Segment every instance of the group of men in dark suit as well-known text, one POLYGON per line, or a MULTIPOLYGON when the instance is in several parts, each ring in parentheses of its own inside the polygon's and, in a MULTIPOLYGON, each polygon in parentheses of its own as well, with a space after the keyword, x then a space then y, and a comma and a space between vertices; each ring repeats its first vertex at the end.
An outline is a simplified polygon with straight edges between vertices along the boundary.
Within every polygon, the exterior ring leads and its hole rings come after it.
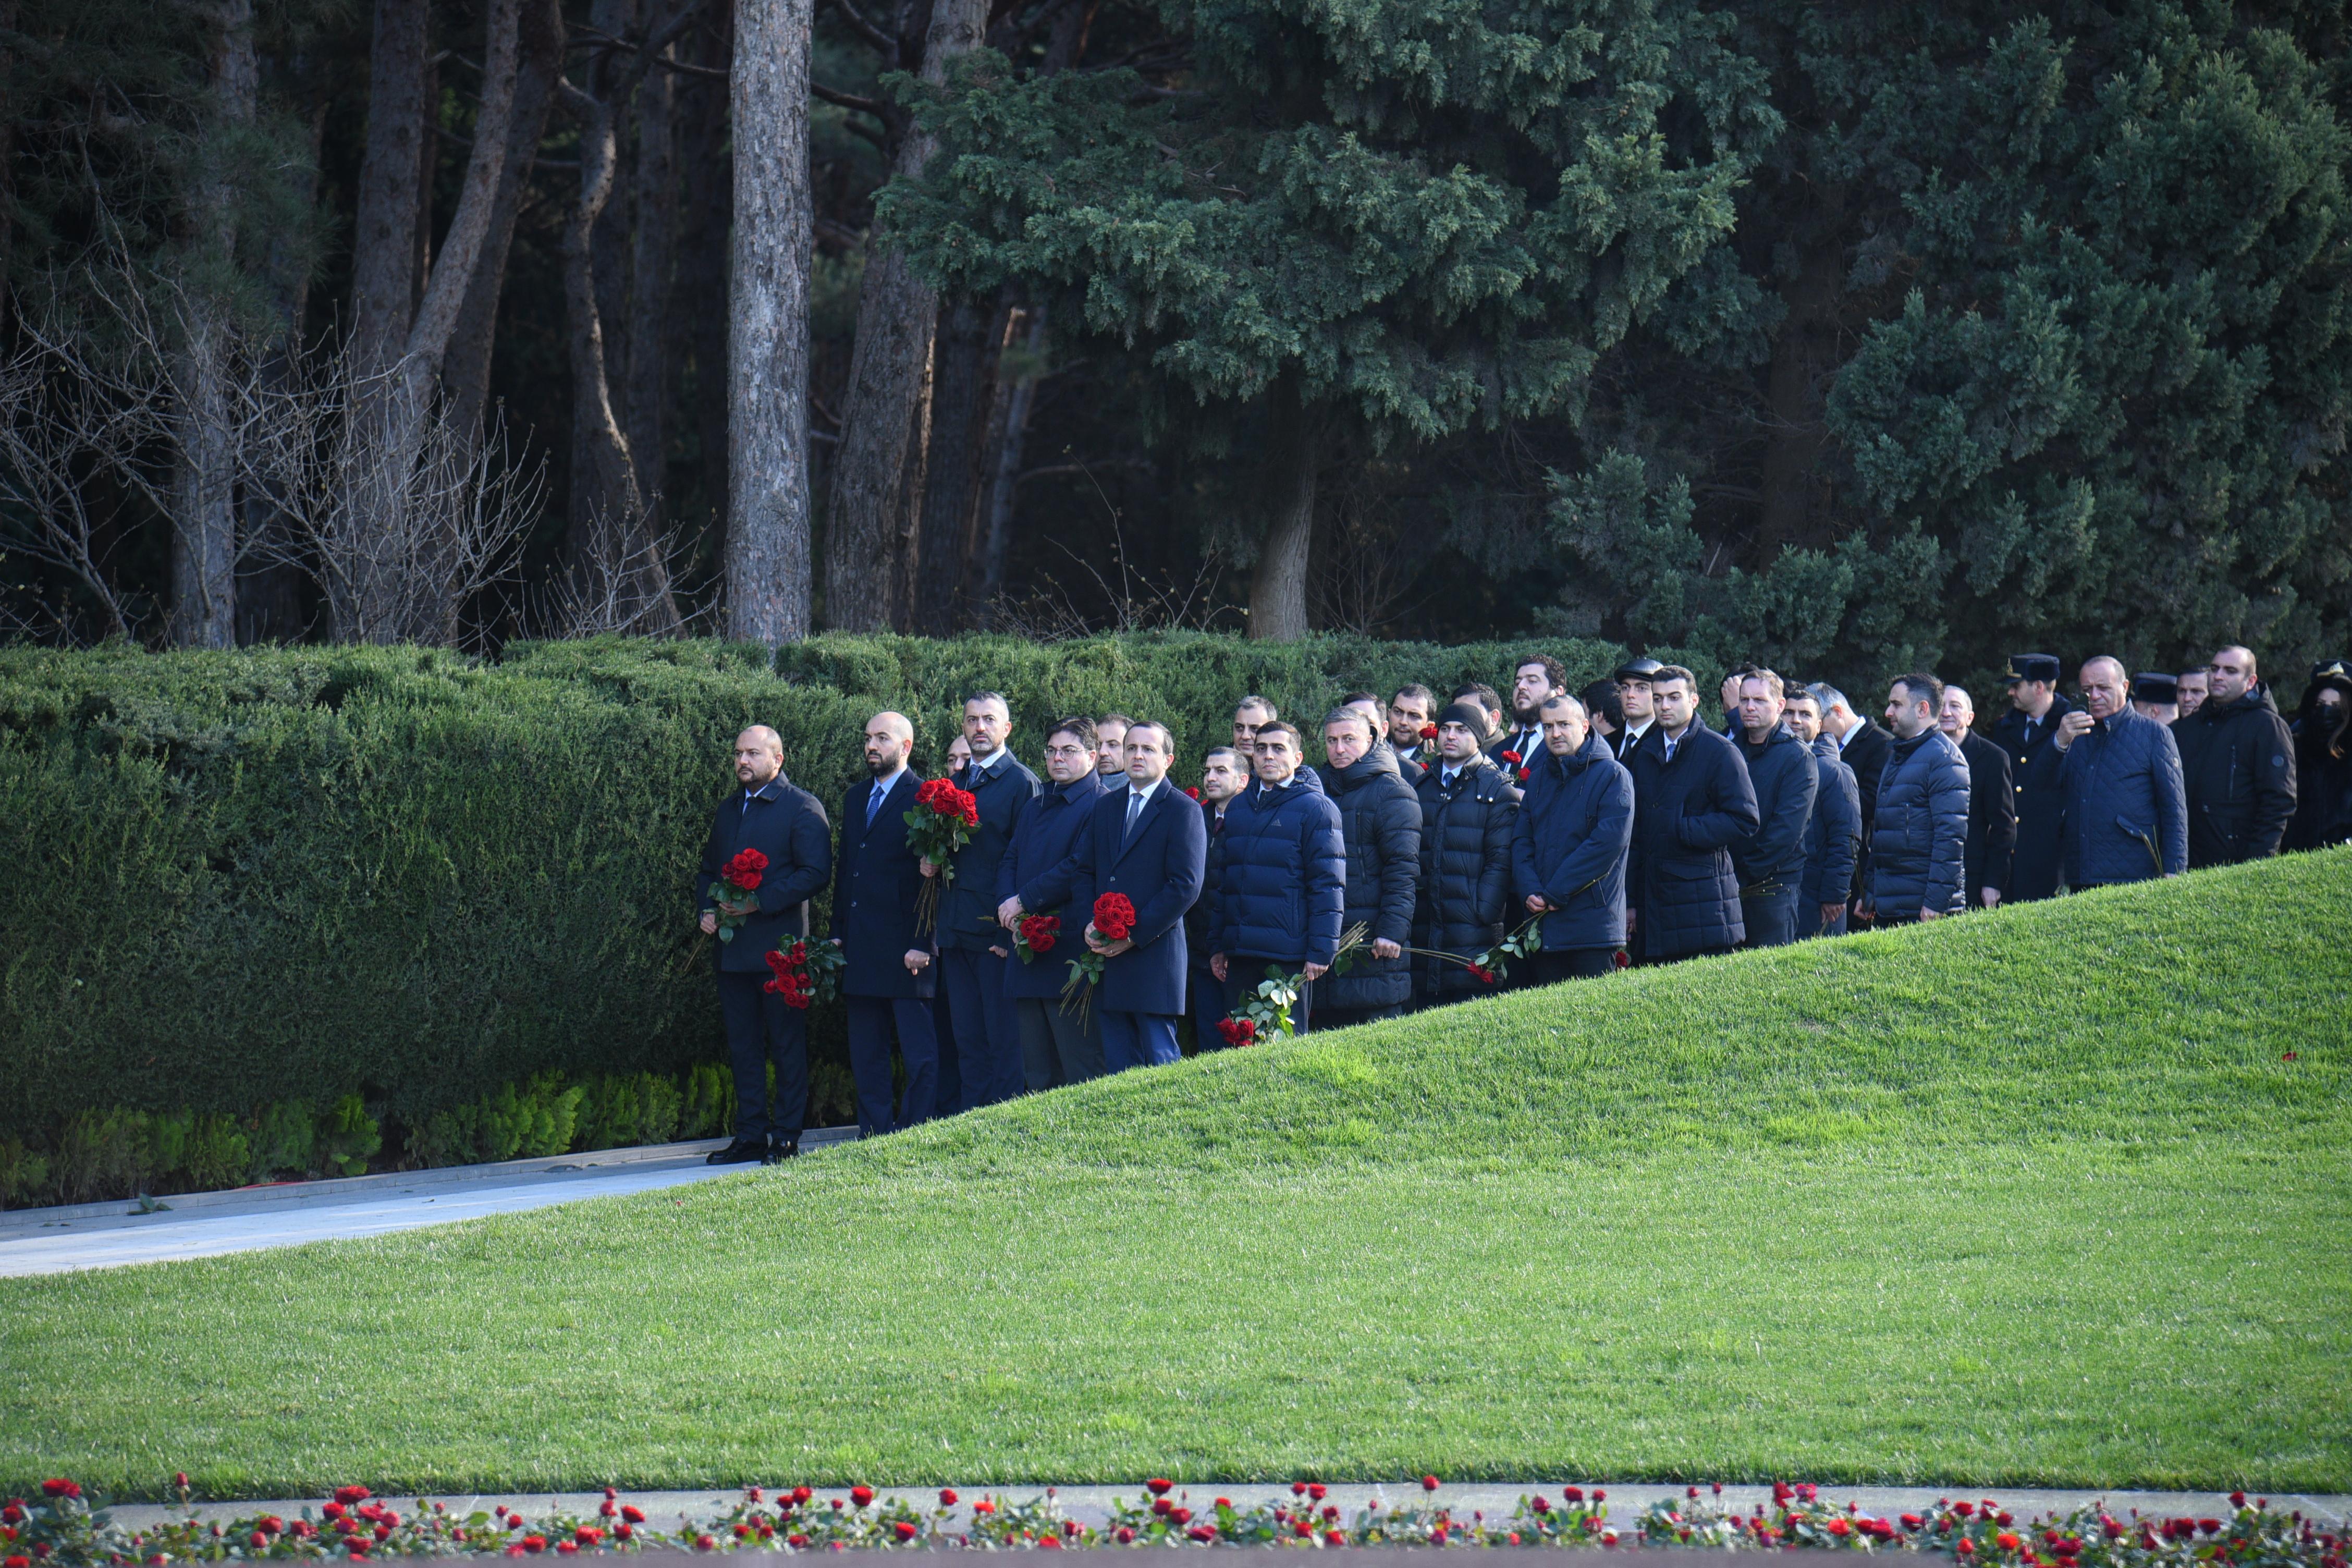
MULTIPOLYGON (((1176 740, 1164 724, 1118 714, 1059 719, 1045 735, 1043 781, 1010 752, 1010 705, 985 690, 964 702, 956 784, 972 796, 978 819, 949 868, 931 865, 908 846, 914 727, 903 714, 876 713, 864 730, 866 775, 842 799, 837 854, 824 806, 783 778, 776 732, 755 725, 735 742, 736 791, 717 811, 696 890, 701 929, 745 916, 716 963, 740 1105, 735 1140, 713 1162, 784 1159, 796 1152, 807 1093, 805 1014, 766 987, 768 952, 810 932, 809 899, 829 883, 860 1127, 870 1135, 1108 1071, 1175 1061, 1181 1017, 1204 1047, 1268 970, 1296 982, 1295 1025, 1329 1026, 1477 994, 1493 980, 1472 963, 1529 922, 1540 922, 1541 948, 1514 977, 1533 984, 1844 931, 1852 921, 1907 922, 2277 852, 2295 809, 2296 746, 2242 647, 2214 656, 2185 715, 2163 712, 2184 690, 2098 658, 2080 668, 2081 707, 2059 693, 2056 658, 2019 654, 2008 668, 2009 710, 1982 736, 1970 694, 1921 671, 1891 681, 1881 726, 1835 688, 1745 665, 1724 678, 1725 727, 1707 727, 1691 670, 1640 658, 1574 692, 1558 659, 1532 654, 1514 669, 1508 701, 1487 685, 1350 693, 1322 721, 1323 768, 1307 765, 1307 737, 1255 694, 1236 705, 1232 742, 1207 753, 1198 791, 1171 779, 1176 740), (768 858, 755 908, 730 904, 722 868, 747 847, 768 858), (1071 960, 1084 950, 1100 957, 1103 977, 1083 1009, 1066 1005, 1071 960), (1051 912, 1060 922, 1052 953, 1015 951, 1024 919, 1051 912), (1126 897, 1134 923, 1114 937, 1088 919, 1098 894, 1126 897), (927 882, 951 873, 929 925, 918 914, 927 882), (1342 932, 1361 923, 1367 941, 1340 964, 1342 932)), ((2310 727, 2340 764, 2352 682, 2338 665, 2310 727)))

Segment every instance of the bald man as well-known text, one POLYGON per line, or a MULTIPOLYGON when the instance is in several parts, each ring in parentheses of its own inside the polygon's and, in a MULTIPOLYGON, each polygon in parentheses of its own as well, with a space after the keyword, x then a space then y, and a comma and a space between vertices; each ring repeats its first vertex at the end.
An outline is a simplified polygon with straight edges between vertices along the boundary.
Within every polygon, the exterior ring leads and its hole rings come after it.
POLYGON ((2084 707, 2063 715, 2053 731, 2052 750, 2035 766, 2054 768, 2062 803, 2061 844, 2066 884, 2073 890, 2179 874, 2187 868, 2188 816, 2180 755, 2170 729, 2131 710, 2127 678, 2120 660, 2104 656, 2084 662, 2079 676, 2084 707))
POLYGON ((851 784, 844 799, 842 830, 832 905, 833 939, 845 952, 841 987, 846 1005, 848 1045, 862 1136, 878 1136, 929 1120, 936 1111, 940 1047, 931 1010, 936 984, 934 942, 917 931, 916 904, 923 881, 918 858, 907 843, 906 814, 913 809, 918 782, 908 764, 915 739, 906 716, 884 710, 867 721, 863 743, 867 779, 851 784), (894 1042, 905 1067, 903 1097, 894 1097, 891 1057, 894 1042))
POLYGON ((2296 806, 2297 784, 2294 738, 2258 671, 2255 655, 2243 646, 2232 645, 2217 651, 2207 665, 2208 695, 2200 706, 2171 727, 2181 753, 2189 814, 2189 864, 2192 868, 2229 864, 2276 855, 2296 806))
POLYGON ((819 801, 784 778, 781 738, 770 726, 753 725, 736 736, 732 767, 739 787, 717 809, 697 880, 698 929, 715 939, 715 965, 738 1104, 733 1138, 729 1146, 708 1156, 710 1164, 771 1163, 797 1155, 809 1093, 805 1010, 788 1006, 780 994, 765 989, 771 975, 765 954, 809 936, 809 900, 832 873, 829 825, 819 801), (721 878, 728 863, 748 849, 766 858, 755 887, 742 890, 721 878), (775 1100, 770 1103, 768 1067, 775 1065, 775 1100))

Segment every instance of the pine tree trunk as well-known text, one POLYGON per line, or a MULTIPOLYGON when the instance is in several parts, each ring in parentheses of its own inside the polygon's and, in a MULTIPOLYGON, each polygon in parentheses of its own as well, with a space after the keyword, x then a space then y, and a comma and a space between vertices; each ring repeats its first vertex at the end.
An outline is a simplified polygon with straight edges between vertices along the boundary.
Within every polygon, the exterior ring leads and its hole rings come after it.
MULTIPOLYGON (((978 572, 978 600, 983 617, 1003 591, 1013 508, 1037 381, 1034 372, 1026 369, 1002 395, 1000 428, 992 440, 993 458, 978 572)), ((1033 366, 1044 348, 1046 314, 1044 305, 1034 305, 1015 313, 1008 323, 1008 336, 1017 331, 1024 334, 1024 359, 1033 366)))
POLYGON ((226 167, 227 137, 255 120, 259 94, 251 0, 226 0, 210 15, 217 23, 208 60, 209 134, 200 142, 190 216, 199 266, 186 294, 186 333, 173 378, 180 398, 173 522, 171 640, 178 647, 226 648, 236 645, 236 451, 228 393, 236 345, 226 300, 213 277, 235 266, 237 233, 235 184, 226 167))
POLYGON ((1253 640, 1288 642, 1302 639, 1308 632, 1306 595, 1316 503, 1320 445, 1311 414, 1301 406, 1295 384, 1286 378, 1271 392, 1265 493, 1269 502, 1268 525, 1252 581, 1248 634, 1253 640))
POLYGON ((812 0, 738 0, 730 75, 733 145, 747 154, 734 159, 729 354, 729 476, 725 566, 730 636, 774 646, 806 637, 810 628, 812 586, 808 457, 809 292, 814 217, 807 136, 812 0))
POLYGON ((480 433, 488 408, 494 340, 506 271, 521 199, 546 128, 565 39, 560 0, 525 0, 520 24, 518 72, 506 152, 480 258, 463 300, 445 364, 443 383, 450 402, 451 417, 463 431, 480 433))
POLYGON ((916 555, 919 567, 913 603, 915 629, 938 637, 952 632, 967 600, 979 481, 978 455, 990 424, 994 387, 992 327, 998 311, 969 300, 957 300, 941 309, 938 331, 920 537, 916 555))
POLYGON ((630 270, 631 300, 625 426, 653 526, 660 528, 661 493, 665 488, 666 413, 671 365, 668 355, 669 308, 677 214, 672 122, 674 77, 657 65, 637 89, 633 248, 630 270))
POLYGON ((426 135, 425 94, 428 0, 375 0, 371 49, 367 132, 357 190, 352 299, 354 346, 360 365, 378 373, 397 361, 409 332, 415 290, 415 237, 421 203, 422 139, 426 135))
MULTIPOLYGON (((844 397, 841 442, 834 457, 832 497, 827 514, 826 618, 830 626, 870 631, 908 620, 909 608, 892 590, 911 580, 919 532, 939 300, 895 246, 869 251, 862 286, 849 380, 844 397)), ((988 0, 934 0, 920 72, 928 82, 944 83, 950 63, 979 44, 987 19, 988 0)), ((908 126, 893 160, 893 177, 917 178, 936 152, 936 141, 918 126, 908 126)))

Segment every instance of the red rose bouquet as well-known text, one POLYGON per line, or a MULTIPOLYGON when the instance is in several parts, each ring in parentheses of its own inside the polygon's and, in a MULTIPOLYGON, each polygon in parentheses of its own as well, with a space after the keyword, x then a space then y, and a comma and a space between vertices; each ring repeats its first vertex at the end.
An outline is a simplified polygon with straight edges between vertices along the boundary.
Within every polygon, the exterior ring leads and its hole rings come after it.
POLYGON ((805 939, 796 938, 763 956, 772 975, 762 986, 765 991, 781 995, 787 1005, 804 1010, 814 1002, 827 1002, 837 994, 840 973, 845 966, 845 957, 839 947, 828 942, 812 946, 805 939))
MULTIPOLYGON (((1063 991, 1065 1012, 1076 1005, 1082 1028, 1089 1014, 1092 988, 1101 982, 1108 960, 1090 947, 1070 963, 1071 975, 1063 991)), ((1093 903, 1089 931, 1100 934, 1108 943, 1125 940, 1130 935, 1137 917, 1132 902, 1125 895, 1114 892, 1101 895, 1093 903)))
POLYGON ((720 872, 719 884, 711 890, 718 919, 717 937, 723 942, 733 941, 737 930, 761 907, 757 892, 770 861, 763 853, 754 848, 745 848, 730 859, 720 872))
POLYGON ((1229 1047, 1245 1047, 1255 1043, 1256 1025, 1253 1019, 1239 1017, 1228 1017, 1219 1021, 1219 1031, 1229 1047))
POLYGON ((1498 752, 1498 761, 1507 767, 1514 771, 1517 780, 1523 783, 1530 777, 1530 769, 1523 764, 1523 758, 1517 750, 1506 749, 1498 752))
POLYGON ((1057 913, 1024 914, 1016 922, 1013 947, 1024 964, 1034 963, 1039 957, 1051 952, 1056 944, 1060 922, 1057 913))
POLYGON ((919 786, 915 807, 904 814, 908 848, 935 868, 935 876, 927 879, 917 900, 918 931, 929 931, 934 924, 941 889, 954 880, 953 855, 969 842, 979 823, 976 797, 945 779, 927 781, 919 786))

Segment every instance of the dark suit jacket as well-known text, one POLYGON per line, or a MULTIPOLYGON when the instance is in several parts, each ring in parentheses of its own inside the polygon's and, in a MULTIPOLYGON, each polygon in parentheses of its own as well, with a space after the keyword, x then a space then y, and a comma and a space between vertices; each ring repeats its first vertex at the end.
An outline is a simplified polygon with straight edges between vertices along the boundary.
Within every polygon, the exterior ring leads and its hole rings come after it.
POLYGON ((1087 829, 1093 806, 1108 790, 1106 776, 1093 771, 1068 785, 1054 785, 1021 805, 1009 850, 1000 862, 995 892, 996 902, 1020 895, 1027 914, 1059 913, 1061 923, 1054 950, 1024 964, 1015 951, 1007 967, 1005 990, 1009 996, 1039 999, 1058 998, 1068 977, 1066 964, 1083 952, 1084 908, 1033 903, 1025 892, 1028 885, 1068 858, 1087 829))
POLYGON ((1010 848, 1014 823, 1023 806, 1041 793, 1040 780, 1009 753, 1002 754, 976 790, 969 782, 971 769, 955 776, 958 784, 974 794, 981 820, 971 839, 954 857, 955 877, 940 900, 938 934, 940 949, 983 950, 1008 944, 1008 935, 995 921, 996 899, 992 896, 997 885, 1001 861, 1010 848))
POLYGON ((815 797, 793 785, 781 773, 757 792, 737 791, 717 808, 697 880, 698 911, 714 910, 720 873, 726 863, 744 848, 757 849, 769 862, 757 890, 759 908, 727 942, 714 942, 717 968, 725 973, 765 973, 764 954, 790 939, 809 934, 809 900, 824 887, 833 869, 829 828, 824 810, 815 797))
POLYGON ((2003 747, 1970 730, 1964 734, 1960 746, 1970 776, 1970 807, 1965 849, 1965 901, 1969 908, 1981 907, 1981 889, 1989 886, 1999 889, 2004 900, 2008 897, 2018 827, 2014 780, 2008 752, 2003 747))
POLYGON ((903 770, 869 827, 866 817, 872 780, 860 780, 845 793, 832 910, 833 935, 842 942, 846 961, 841 985, 845 994, 871 997, 908 998, 931 995, 934 984, 928 971, 920 982, 905 968, 904 956, 909 950, 931 948, 930 937, 916 933, 915 904, 923 882, 916 856, 908 846, 904 813, 913 808, 918 781, 912 769, 903 770))
POLYGON ((1184 1011, 1188 952, 1182 919, 1200 896, 1205 868, 1207 837, 1202 810, 1171 782, 1163 781, 1141 813, 1131 837, 1124 831, 1129 789, 1108 790, 1094 805, 1087 829, 1069 858, 1029 885, 1043 907, 1064 903, 1076 918, 1066 920, 1066 930, 1080 937, 1095 898, 1109 892, 1124 893, 1135 907, 1134 947, 1108 962, 1097 1005, 1106 1010, 1173 1016, 1184 1011))

